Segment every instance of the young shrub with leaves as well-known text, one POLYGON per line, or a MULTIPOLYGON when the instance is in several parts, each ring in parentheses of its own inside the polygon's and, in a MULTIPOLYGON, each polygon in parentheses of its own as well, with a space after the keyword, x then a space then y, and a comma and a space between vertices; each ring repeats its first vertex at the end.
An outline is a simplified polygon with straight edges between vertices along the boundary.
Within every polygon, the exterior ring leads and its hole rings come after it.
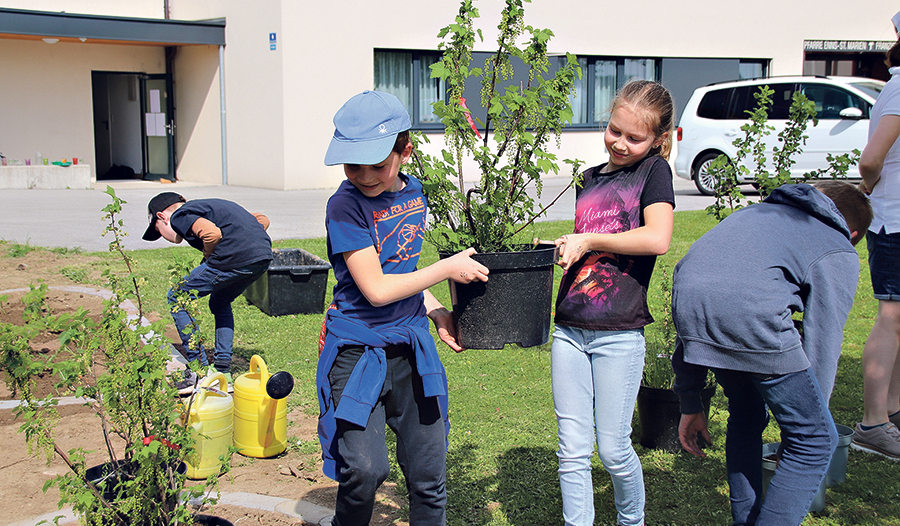
MULTIPOLYGON (((525 25, 523 3, 531 0, 506 0, 498 28, 497 49, 481 67, 472 66, 472 51, 476 41, 482 39, 481 30, 474 27, 474 21, 479 15, 471 0, 463 0, 456 21, 440 31, 442 60, 432 66, 432 77, 442 79, 447 85, 447 101, 434 103, 434 111, 444 126, 445 147, 438 156, 426 155, 417 147, 414 154, 416 174, 422 181, 432 217, 426 238, 442 252, 457 252, 471 246, 482 252, 510 251, 524 241, 515 237, 545 211, 546 207, 538 209, 526 190, 532 183, 540 196, 542 175, 561 170, 555 154, 547 150, 552 140, 559 141, 561 129, 573 116, 569 99, 575 80, 582 75, 576 58, 569 54, 557 64, 553 74, 547 46, 553 32, 525 25), (466 82, 472 76, 481 83, 480 106, 486 109, 486 122, 476 122, 467 106, 476 103, 463 98, 466 82), (480 173, 477 183, 467 191, 462 167, 467 159, 473 159, 480 173), (527 70, 527 81, 513 85, 514 63, 521 63, 527 70)), ((567 159, 563 162, 571 167, 573 178, 577 176, 581 162, 567 159)), ((428 141, 426 135, 416 134, 412 138, 418 145, 428 141)))
POLYGON ((69 472, 47 482, 44 489, 56 485, 60 491, 60 506, 69 503, 87 525, 155 526, 192 524, 192 511, 186 501, 192 498, 214 501, 207 492, 215 489, 215 480, 212 476, 206 485, 185 487, 185 473, 177 469, 186 455, 192 454, 194 440, 180 420, 184 410, 171 380, 166 375, 166 363, 170 357, 169 344, 163 336, 163 322, 145 325, 140 289, 142 281, 134 271, 132 258, 122 248, 123 224, 117 217, 124 202, 108 187, 113 202, 103 209, 108 223, 105 233, 114 236, 109 249, 121 256, 127 273, 121 275, 108 270, 104 272, 111 294, 97 323, 82 308, 73 315, 53 315, 45 307, 46 284, 35 285, 25 299, 24 325, 3 324, 0 328, 0 365, 9 372, 7 384, 23 401, 17 410, 31 452, 44 454, 48 460, 55 454, 70 468, 69 472), (56 394, 38 400, 33 393, 34 376, 49 369, 58 380, 57 391, 88 399, 87 404, 98 417, 104 438, 108 462, 113 469, 110 475, 99 480, 86 477, 86 451, 81 447, 64 452, 55 439, 54 430, 59 420, 56 394), (38 359, 30 353, 29 341, 42 331, 58 332, 61 346, 57 355, 38 359), (130 316, 121 306, 128 300, 137 305, 137 316, 130 316), (118 451, 116 443, 124 443, 118 451))
POLYGON ((737 150, 733 159, 728 159, 723 153, 711 163, 709 170, 716 181, 716 200, 705 210, 720 221, 732 212, 748 204, 754 204, 740 191, 739 182, 751 177, 760 192, 760 201, 770 194, 772 190, 784 184, 804 182, 811 179, 834 178, 846 178, 847 171, 859 161, 860 152, 856 149, 850 154, 826 155, 828 166, 804 174, 802 178, 792 178, 790 169, 796 162, 794 157, 802 153, 807 137, 806 128, 811 120, 814 127, 818 123, 815 104, 799 91, 793 93, 787 124, 777 137, 779 146, 773 146, 771 150, 771 163, 768 162, 768 151, 766 139, 775 128, 768 123, 768 110, 772 105, 773 90, 767 86, 762 86, 754 96, 758 102, 756 107, 749 115, 749 122, 741 126, 744 136, 736 139, 733 143, 737 150), (749 159, 752 170, 743 163, 749 159))

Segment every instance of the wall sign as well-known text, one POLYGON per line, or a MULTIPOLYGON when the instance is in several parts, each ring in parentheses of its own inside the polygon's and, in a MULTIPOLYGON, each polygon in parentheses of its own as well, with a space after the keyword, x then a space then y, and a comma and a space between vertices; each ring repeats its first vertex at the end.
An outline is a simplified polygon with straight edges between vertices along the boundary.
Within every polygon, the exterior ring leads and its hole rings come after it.
POLYGON ((844 52, 851 53, 855 52, 870 53, 883 53, 889 50, 895 42, 891 41, 863 41, 841 40, 804 40, 804 51, 810 52, 844 52))
POLYGON ((277 39, 277 35, 273 32, 274 33, 269 33, 269 42, 270 50, 276 50, 277 39))

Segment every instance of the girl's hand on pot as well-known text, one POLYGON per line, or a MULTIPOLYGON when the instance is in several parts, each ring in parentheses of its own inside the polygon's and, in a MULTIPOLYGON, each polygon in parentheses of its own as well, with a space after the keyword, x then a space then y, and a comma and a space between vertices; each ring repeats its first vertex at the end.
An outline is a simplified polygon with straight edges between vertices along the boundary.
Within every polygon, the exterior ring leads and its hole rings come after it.
POLYGON ((475 281, 488 281, 489 269, 480 263, 470 257, 476 253, 475 249, 471 247, 452 256, 446 260, 451 267, 449 275, 449 279, 459 283, 469 283, 475 281))
POLYGON ((567 235, 563 235, 554 242, 558 249, 559 260, 557 264, 565 270, 578 261, 590 250, 587 241, 587 235, 583 234, 571 234, 567 235))

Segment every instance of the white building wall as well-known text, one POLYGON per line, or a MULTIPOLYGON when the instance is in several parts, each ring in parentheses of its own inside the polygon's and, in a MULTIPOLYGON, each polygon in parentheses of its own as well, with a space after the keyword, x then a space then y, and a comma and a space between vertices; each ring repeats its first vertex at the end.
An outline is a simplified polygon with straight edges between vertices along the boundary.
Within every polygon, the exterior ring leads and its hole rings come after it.
MULTIPOLYGON (((169 0, 171 18, 188 20, 226 17, 225 80, 228 184, 283 189, 335 187, 344 178, 340 167, 326 167, 321 163, 333 129, 331 119, 341 104, 354 94, 373 87, 373 55, 375 48, 437 50, 437 31, 452 22, 460 4, 454 0, 419 0, 400 4, 388 0, 314 2, 306 0, 169 0), (269 50, 268 34, 277 33, 276 50, 269 50)), ((648 0, 637 6, 579 0, 538 0, 526 5, 526 23, 555 31, 550 50, 585 55, 656 57, 769 59, 771 75, 801 74, 804 39, 851 40, 894 40, 890 19, 899 7, 888 0, 873 0, 863 9, 849 9, 844 1, 823 0, 813 5, 799 0, 722 1, 694 0, 688 3, 648 0)), ((165 70, 163 47, 84 45, 0 39, 0 89, 5 107, 0 117, 0 151, 9 156, 33 155, 36 150, 53 157, 92 156, 94 138, 82 130, 91 130, 90 70, 160 73, 165 70)), ((180 47, 175 59, 175 82, 178 170, 180 181, 221 182, 221 166, 218 51, 214 46, 180 47)), ((0 0, 1 7, 135 17, 164 18, 163 0, 0 0)), ((578 157, 593 165, 605 160, 600 131, 565 132, 559 157, 578 157)), ((502 0, 476 0, 486 41, 477 49, 491 51, 502 0)))
POLYGON ((80 164, 91 164, 93 179, 94 150, 91 70, 162 73, 165 69, 163 48, 136 46, 115 46, 59 42, 51 45, 39 40, 33 41, 0 39, 0 91, 2 103, 0 110, 0 152, 10 158, 33 158, 37 152, 53 161, 78 157, 80 164))
MULTIPOLYGON (((72 14, 96 14, 110 16, 145 18, 164 18, 164 0, 3 0, 0 4, 3 8, 54 12, 64 12, 72 14)), ((196 0, 185 0, 190 4, 196 0)))
POLYGON ((178 180, 216 184, 222 183, 222 152, 218 46, 185 46, 178 49, 174 62, 175 118, 175 150, 178 162, 176 171, 178 180))

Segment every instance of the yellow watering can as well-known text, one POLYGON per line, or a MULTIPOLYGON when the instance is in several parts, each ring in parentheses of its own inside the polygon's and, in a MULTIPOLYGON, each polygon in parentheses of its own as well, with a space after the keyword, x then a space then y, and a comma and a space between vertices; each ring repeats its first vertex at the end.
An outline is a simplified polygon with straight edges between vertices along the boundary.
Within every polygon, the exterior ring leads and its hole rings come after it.
POLYGON ((279 372, 273 375, 269 374, 266 364, 260 356, 254 355, 250 361, 249 371, 234 380, 234 445, 242 455, 251 457, 264 458, 278 455, 286 449, 286 398, 293 388, 293 379, 288 372, 279 372))
POLYGON ((185 459, 187 467, 187 477, 191 479, 205 479, 211 474, 218 473, 222 464, 220 456, 227 454, 232 443, 234 402, 231 395, 227 393, 227 380, 223 373, 217 373, 203 379, 198 389, 184 406, 186 410, 189 406, 188 425, 195 440, 194 453, 185 459), (219 384, 215 389, 214 384, 219 384))

